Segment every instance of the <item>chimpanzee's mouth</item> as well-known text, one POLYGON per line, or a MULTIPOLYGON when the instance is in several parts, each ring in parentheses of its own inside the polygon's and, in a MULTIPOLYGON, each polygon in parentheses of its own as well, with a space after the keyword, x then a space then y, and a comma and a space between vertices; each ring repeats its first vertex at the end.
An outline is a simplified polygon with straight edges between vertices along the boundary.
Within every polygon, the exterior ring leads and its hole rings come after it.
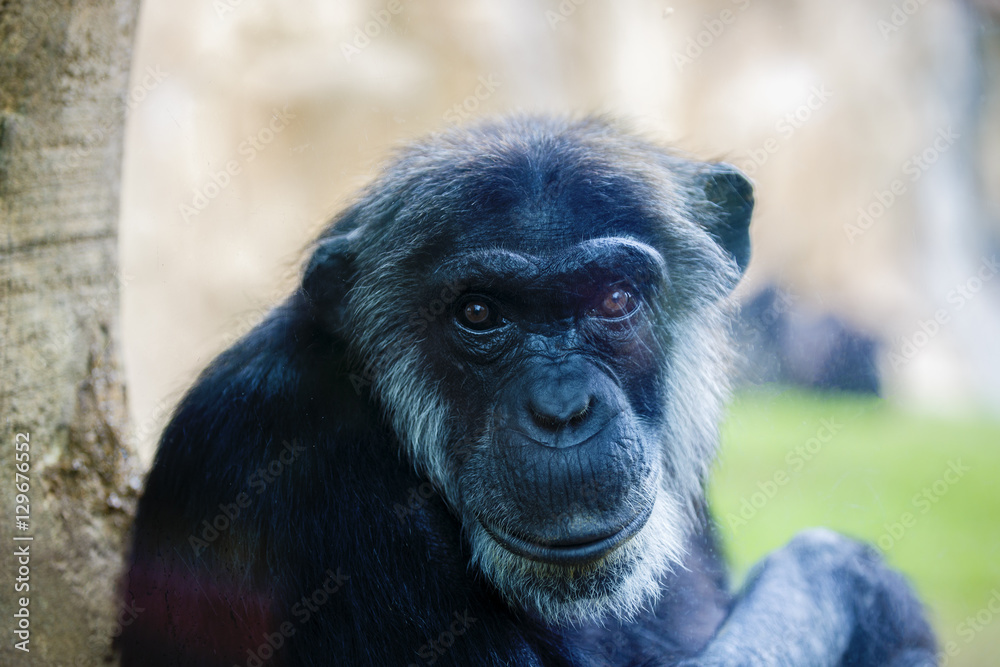
POLYGON ((604 529, 581 535, 568 535, 559 539, 542 541, 525 536, 515 535, 489 524, 480 517, 479 522, 490 536, 509 551, 525 558, 543 563, 568 566, 587 564, 598 560, 620 546, 643 527, 651 515, 653 507, 651 504, 646 510, 636 515, 624 525, 617 525, 609 529, 604 529))

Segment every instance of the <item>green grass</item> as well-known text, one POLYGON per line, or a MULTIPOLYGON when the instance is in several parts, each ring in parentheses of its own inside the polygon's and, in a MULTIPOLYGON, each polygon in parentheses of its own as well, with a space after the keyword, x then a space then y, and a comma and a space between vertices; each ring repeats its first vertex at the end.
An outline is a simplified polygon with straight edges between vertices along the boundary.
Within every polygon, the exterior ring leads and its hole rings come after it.
POLYGON ((890 564, 908 576, 927 606, 942 643, 954 642, 950 666, 993 664, 1000 649, 1000 615, 986 608, 993 594, 1000 600, 1000 422, 985 420, 950 420, 909 413, 876 398, 807 394, 791 391, 741 393, 731 406, 723 431, 722 448, 710 491, 716 518, 737 578, 743 575, 758 558, 788 541, 799 529, 823 525, 879 545, 890 564), (988 623, 981 631, 961 623, 977 614, 988 623))

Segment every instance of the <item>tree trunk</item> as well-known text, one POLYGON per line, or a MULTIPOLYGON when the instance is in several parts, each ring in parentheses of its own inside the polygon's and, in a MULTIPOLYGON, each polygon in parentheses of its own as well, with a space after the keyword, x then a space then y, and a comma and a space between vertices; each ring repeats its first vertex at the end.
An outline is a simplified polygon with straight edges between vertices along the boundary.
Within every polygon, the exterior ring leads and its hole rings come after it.
POLYGON ((0 591, 0 665, 98 665, 111 661, 111 635, 138 610, 120 613, 115 602, 122 550, 140 480, 128 442, 122 378, 118 361, 118 322, 117 225, 120 171, 129 65, 138 0, 11 0, 0 3, 0 419, 0 591))

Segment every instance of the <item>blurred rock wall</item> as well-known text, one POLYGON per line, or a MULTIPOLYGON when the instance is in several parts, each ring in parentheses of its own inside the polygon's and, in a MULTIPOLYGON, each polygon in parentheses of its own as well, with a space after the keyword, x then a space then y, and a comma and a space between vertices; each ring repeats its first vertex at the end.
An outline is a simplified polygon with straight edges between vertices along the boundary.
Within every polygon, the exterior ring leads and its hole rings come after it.
POLYGON ((293 288, 310 237, 374 174, 392 147, 452 123, 508 111, 605 112, 631 118, 636 127, 699 157, 729 160, 754 177, 759 202, 753 230, 755 253, 744 292, 775 282, 817 310, 828 311, 885 340, 881 365, 888 394, 921 409, 1000 409, 1000 278, 990 275, 990 259, 997 248, 1000 181, 1000 44, 990 9, 952 0, 716 0, 682 3, 657 0, 338 0, 144 0, 132 78, 121 226, 126 364, 134 424, 147 457, 171 407, 199 370, 293 288))

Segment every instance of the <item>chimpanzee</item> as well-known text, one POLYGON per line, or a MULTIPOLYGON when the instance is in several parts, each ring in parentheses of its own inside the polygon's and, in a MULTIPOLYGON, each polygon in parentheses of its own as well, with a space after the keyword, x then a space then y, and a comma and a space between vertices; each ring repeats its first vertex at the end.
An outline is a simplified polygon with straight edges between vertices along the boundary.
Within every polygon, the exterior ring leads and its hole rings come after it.
POLYGON ((389 665, 535 666, 624 665, 933 665, 935 643, 919 603, 902 577, 887 568, 870 548, 826 530, 807 531, 760 563, 741 592, 730 594, 703 489, 717 440, 730 358, 731 292, 747 266, 753 193, 748 179, 726 164, 697 162, 633 136, 611 120, 519 116, 446 131, 403 150, 317 240, 298 289, 254 330, 215 360, 182 399, 164 433, 139 506, 123 598, 135 616, 118 637, 124 666, 389 665))

